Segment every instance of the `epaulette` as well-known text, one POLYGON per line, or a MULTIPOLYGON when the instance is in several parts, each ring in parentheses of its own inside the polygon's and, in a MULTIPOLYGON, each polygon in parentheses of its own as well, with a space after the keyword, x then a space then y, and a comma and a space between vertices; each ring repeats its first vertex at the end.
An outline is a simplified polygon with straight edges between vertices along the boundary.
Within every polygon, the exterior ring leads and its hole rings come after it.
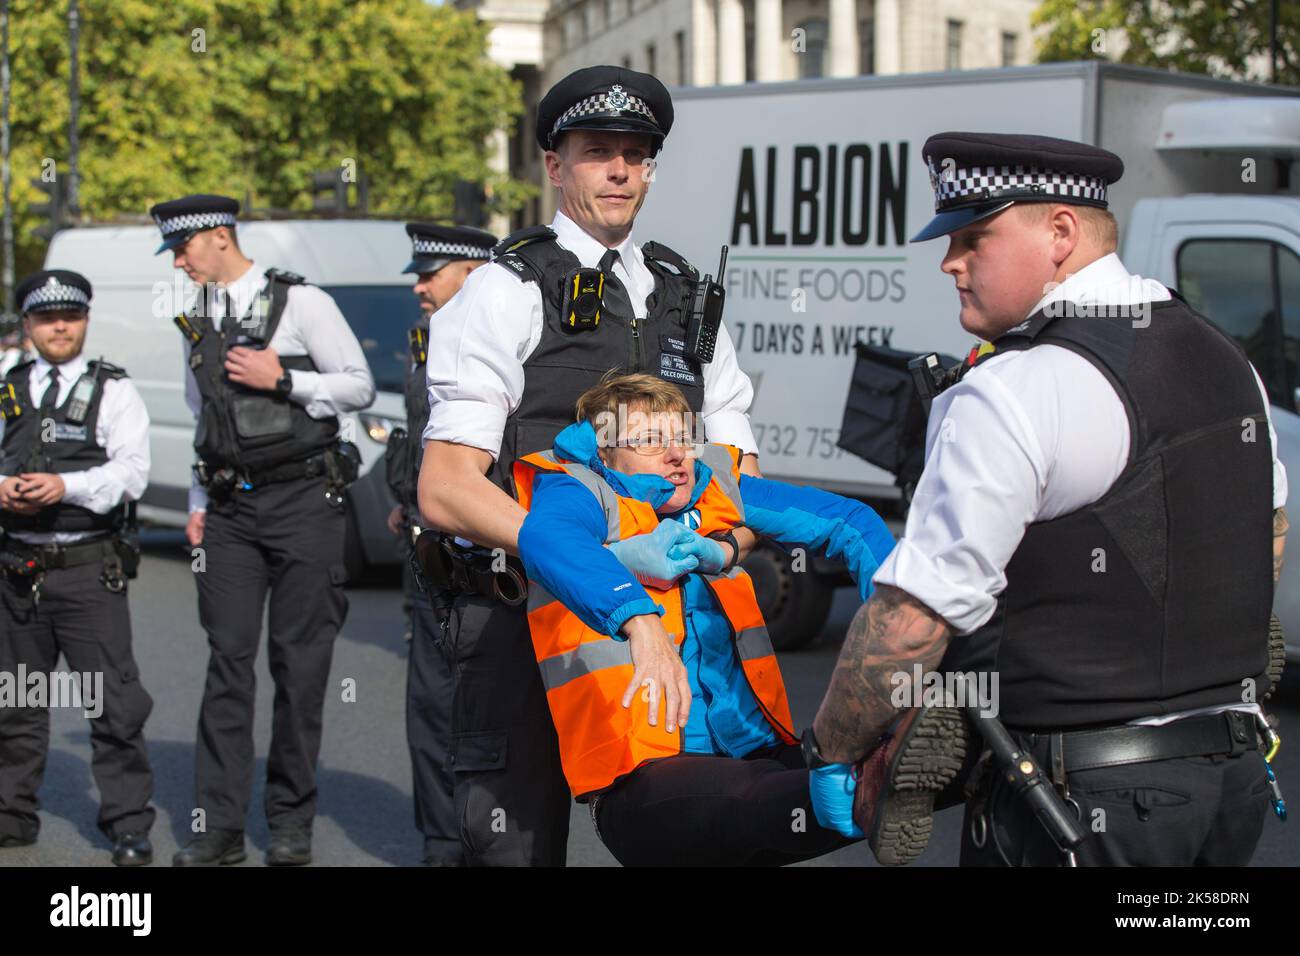
POLYGON ((520 230, 507 236, 492 249, 490 261, 509 269, 522 281, 535 281, 541 283, 544 276, 544 270, 527 255, 520 252, 525 248, 536 243, 554 241, 556 234, 549 226, 537 225, 520 230))
POLYGON ((112 379, 119 379, 128 377, 125 369, 103 360, 103 359, 91 360, 88 364, 92 376, 101 373, 106 377, 112 379))
POLYGON ((302 276, 298 274, 273 268, 266 269, 265 276, 270 281, 278 281, 290 285, 300 285, 307 284, 307 280, 302 276))
POLYGON ((652 261, 664 263, 673 267, 678 273, 692 280, 698 279, 698 270, 679 254, 660 243, 650 240, 641 246, 641 251, 644 258, 652 261))
POLYGON ((546 239, 554 239, 556 234, 549 226, 541 225, 535 225, 518 230, 502 239, 491 251, 491 257, 493 261, 502 256, 530 243, 546 239))

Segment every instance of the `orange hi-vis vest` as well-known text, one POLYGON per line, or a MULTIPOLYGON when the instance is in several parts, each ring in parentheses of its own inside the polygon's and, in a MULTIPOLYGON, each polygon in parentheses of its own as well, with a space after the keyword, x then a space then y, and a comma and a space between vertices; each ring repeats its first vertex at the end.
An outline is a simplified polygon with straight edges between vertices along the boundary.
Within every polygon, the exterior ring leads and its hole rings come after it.
MULTIPOLYGON (((650 726, 644 692, 635 694, 631 708, 622 707, 622 697, 635 672, 628 642, 591 629, 535 581, 528 582, 528 618, 533 644, 559 741, 563 769, 573 795, 581 802, 647 762, 680 754, 685 727, 670 735, 660 714, 657 725, 650 726)), ((796 742, 786 690, 749 575, 738 566, 722 573, 702 575, 732 628, 738 660, 764 715, 779 738, 788 743, 796 742)), ((552 451, 519 458, 513 469, 517 497, 525 509, 530 508, 534 478, 538 472, 566 472, 596 495, 605 513, 608 527, 605 544, 652 532, 661 520, 649 503, 617 494, 610 484, 585 465, 558 460, 552 451)), ((705 535, 743 525, 744 511, 739 491, 739 448, 711 443, 702 448, 701 458, 714 474, 696 504, 702 521, 696 532, 705 535)), ((677 584, 666 590, 646 586, 647 594, 666 611, 660 620, 679 650, 686 633, 683 586, 677 584)))

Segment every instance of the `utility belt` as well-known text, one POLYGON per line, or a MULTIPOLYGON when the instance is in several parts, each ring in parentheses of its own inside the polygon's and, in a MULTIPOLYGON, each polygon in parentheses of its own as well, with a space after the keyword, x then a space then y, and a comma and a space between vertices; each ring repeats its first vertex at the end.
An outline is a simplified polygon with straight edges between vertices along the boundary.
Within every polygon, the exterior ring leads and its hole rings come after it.
POLYGON ((136 534, 127 532, 69 544, 30 544, 6 535, 0 547, 0 570, 12 584, 30 586, 34 603, 39 603, 40 587, 47 572, 100 563, 104 567, 99 581, 112 593, 120 593, 125 589, 127 581, 137 576, 141 552, 136 534))
POLYGON ((994 790, 1007 784, 1017 796, 1033 795, 1033 813, 1062 851, 1065 865, 1075 865, 1074 849, 1083 837, 1081 809, 1070 793, 1069 774, 1094 769, 1189 757, 1234 756, 1251 751, 1263 751, 1275 812, 1285 821, 1286 807, 1270 764, 1281 740, 1257 713, 1235 710, 1216 714, 1187 717, 1159 726, 1121 725, 1073 731, 1003 730, 1004 746, 999 747, 994 739, 997 722, 973 716, 990 747, 971 776, 966 793, 971 806, 971 841, 981 850, 990 839, 999 851, 993 818, 994 790))
POLYGON ((451 536, 428 530, 416 536, 411 559, 420 588, 432 597, 434 591, 448 592, 452 596, 460 594, 480 595, 510 606, 522 605, 527 598, 527 576, 521 561, 500 551, 494 553, 459 546, 451 536))
POLYGON ((1188 717, 1157 726, 1124 725, 1085 730, 1058 732, 1024 732, 1009 728, 1013 736, 1038 759, 1053 777, 1090 769, 1177 758, 1219 755, 1234 756, 1261 747, 1254 713, 1233 710, 1217 714, 1188 717))
POLYGON ((210 500, 218 504, 230 501, 236 492, 248 492, 265 485, 323 476, 327 478, 326 497, 331 505, 342 507, 344 490, 358 477, 360 468, 360 455, 356 446, 349 442, 339 442, 337 446, 307 458, 258 469, 240 469, 230 466, 216 467, 200 459, 193 466, 194 475, 207 492, 210 500))

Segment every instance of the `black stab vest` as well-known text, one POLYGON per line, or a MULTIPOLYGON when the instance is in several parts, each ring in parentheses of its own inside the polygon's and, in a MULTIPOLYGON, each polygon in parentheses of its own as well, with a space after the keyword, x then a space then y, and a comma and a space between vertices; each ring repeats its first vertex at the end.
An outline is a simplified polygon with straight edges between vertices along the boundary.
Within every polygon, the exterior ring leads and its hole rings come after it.
POLYGON ((647 300, 646 318, 639 320, 604 309, 598 326, 592 331, 566 332, 560 321, 565 278, 582 266, 576 255, 560 246, 551 228, 538 225, 507 236, 493 251, 493 263, 540 287, 545 319, 539 343, 524 363, 525 387, 520 403, 505 423, 500 454, 488 476, 513 495, 511 469, 515 460, 528 454, 550 449, 557 434, 574 421, 576 400, 613 368, 622 373, 644 372, 657 375, 679 387, 693 413, 700 413, 705 393, 702 365, 684 356, 686 323, 697 272, 684 258, 658 243, 648 242, 640 248, 654 279, 654 289, 647 300))
POLYGON ((955 638, 944 668, 990 667, 999 673, 1001 718, 1010 727, 1039 730, 1112 724, 1199 707, 1242 702, 1246 681, 1253 680, 1257 700, 1267 691, 1268 627, 1272 596, 1272 459, 1264 402, 1241 347, 1178 298, 1148 305, 1149 326, 1136 328, 1134 317, 1035 316, 996 340, 993 355, 1052 343, 1086 358, 1106 377, 1126 407, 1131 437, 1128 463, 1111 488, 1096 502, 1067 515, 1031 524, 1005 570, 1007 584, 992 620, 973 634, 955 638))
MULTIPOLYGON (((423 433, 427 425, 430 412, 427 386, 426 353, 418 350, 413 341, 411 347, 411 359, 404 382, 407 437, 407 447, 403 462, 403 474, 396 476, 396 496, 406 509, 408 515, 420 523, 417 497, 418 477, 423 455, 423 433)), ((427 330, 427 326, 422 324, 413 328, 427 330)))
MULTIPOLYGON (((85 376, 97 380, 81 424, 70 421, 68 413, 77 385, 69 388, 63 402, 44 416, 40 414, 41 406, 30 403, 30 376, 35 362, 29 361, 15 366, 4 380, 13 387, 20 413, 12 417, 6 416, 3 441, 0 445, 0 474, 11 476, 24 472, 66 473, 84 471, 104 464, 109 460, 106 449, 97 443, 96 428, 106 380, 126 378, 125 370, 101 361, 89 361, 85 376), (43 422, 46 417, 52 422, 52 428, 43 422)), ((108 530, 121 526, 126 504, 120 504, 106 514, 98 514, 86 508, 61 501, 29 516, 0 510, 0 526, 7 532, 75 532, 108 530)))
MULTIPOLYGON (((191 340, 190 363, 203 401, 193 447, 210 471, 229 466, 241 472, 251 472, 309 458, 336 443, 339 425, 336 415, 321 419, 312 418, 300 404, 274 392, 249 389, 231 382, 223 369, 227 351, 234 346, 265 348, 272 339, 286 307, 289 287, 305 283, 302 277, 272 269, 266 272, 270 302, 264 331, 254 340, 245 335, 238 319, 225 318, 219 331, 213 327, 211 318, 198 317, 190 324, 198 338, 191 340)), ((280 363, 287 370, 317 371, 310 356, 280 356, 280 363)))

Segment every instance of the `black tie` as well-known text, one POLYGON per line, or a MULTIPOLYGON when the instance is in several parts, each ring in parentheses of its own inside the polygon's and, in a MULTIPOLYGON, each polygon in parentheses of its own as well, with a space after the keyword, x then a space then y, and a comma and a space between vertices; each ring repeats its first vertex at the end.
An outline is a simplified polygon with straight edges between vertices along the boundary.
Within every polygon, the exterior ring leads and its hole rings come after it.
POLYGON ((605 276, 603 296, 604 310, 610 314, 618 317, 630 323, 634 319, 635 313, 628 295, 622 283, 613 273, 613 267, 620 257, 617 250, 607 249, 598 264, 605 276))
POLYGON ((235 314, 229 287, 223 290, 224 308, 224 316, 221 328, 223 334, 228 340, 239 332, 238 318, 235 314))
POLYGON ((46 376, 47 386, 41 400, 38 414, 38 418, 42 422, 51 417, 56 407, 59 389, 58 367, 51 366, 46 376))

